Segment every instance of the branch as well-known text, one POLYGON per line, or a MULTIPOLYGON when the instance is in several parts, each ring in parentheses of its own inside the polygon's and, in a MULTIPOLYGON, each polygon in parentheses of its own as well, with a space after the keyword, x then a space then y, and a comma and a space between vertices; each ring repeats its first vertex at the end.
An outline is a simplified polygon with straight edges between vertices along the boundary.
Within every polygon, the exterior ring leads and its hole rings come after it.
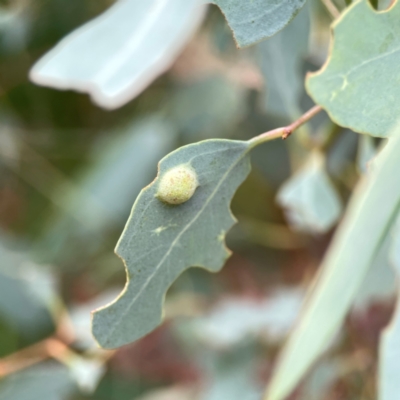
POLYGON ((340 15, 340 12, 334 3, 330 0, 322 0, 322 2, 325 6, 330 14, 333 18, 333 19, 337 19, 340 15))
MULTIPOLYGON (((69 315, 64 311, 65 315, 59 320, 55 335, 49 337, 28 347, 19 350, 7 356, 0 359, 0 379, 8 375, 12 374, 50 358, 54 359, 68 366, 71 360, 78 357, 83 356, 83 354, 78 354, 69 347, 76 339, 73 329, 70 325, 69 315)), ((90 351, 85 353, 86 357, 99 359, 105 362, 116 352, 100 350, 90 351)))
POLYGON ((67 349, 67 346, 56 339, 52 337, 23 349, 4 358, 0 359, 0 378, 26 368, 50 357, 60 359, 67 349))
POLYGON ((280 137, 284 140, 288 138, 292 133, 294 131, 307 122, 311 119, 321 111, 322 111, 322 106, 316 105, 291 124, 285 127, 277 128, 270 131, 264 133, 251 139, 250 142, 253 147, 259 144, 272 140, 276 139, 280 137))

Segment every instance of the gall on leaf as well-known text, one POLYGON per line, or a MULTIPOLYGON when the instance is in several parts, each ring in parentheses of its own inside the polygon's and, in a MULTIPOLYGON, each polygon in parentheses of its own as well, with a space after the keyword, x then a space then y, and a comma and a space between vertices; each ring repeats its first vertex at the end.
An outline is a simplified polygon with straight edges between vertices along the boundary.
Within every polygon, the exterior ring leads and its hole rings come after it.
POLYGON ((198 184, 197 174, 191 166, 183 164, 175 167, 169 170, 161 177, 156 195, 158 199, 168 204, 175 205, 181 204, 189 200, 193 196, 198 184))

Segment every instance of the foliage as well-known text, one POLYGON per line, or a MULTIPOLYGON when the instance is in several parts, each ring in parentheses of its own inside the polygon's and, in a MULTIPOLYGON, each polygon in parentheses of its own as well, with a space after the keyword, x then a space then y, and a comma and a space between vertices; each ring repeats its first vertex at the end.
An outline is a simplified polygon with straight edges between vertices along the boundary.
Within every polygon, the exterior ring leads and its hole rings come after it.
POLYGON ((274 0, 215 0, 210 7, 205 0, 84 0, 73 4, 65 0, 0 2, 0 317, 0 399, 121 400, 193 399, 197 400, 244 399, 347 400, 398 399, 399 306, 393 300, 400 253, 398 158, 399 149, 398 84, 399 1, 274 0), (115 251, 125 266, 109 253, 123 229, 115 251), (391 327, 380 336, 390 317, 397 306, 391 327), (305 286, 310 287, 303 306, 305 286), (80 93, 55 90, 72 89, 80 93))
POLYGON ((167 69, 187 40, 188 31, 195 30, 202 19, 202 13, 197 0, 183 0, 138 2, 133 0, 117 3, 99 17, 76 31, 66 38, 32 69, 31 76, 34 82, 64 89, 70 88, 89 92, 98 104, 108 108, 119 107, 138 94, 156 77, 167 69), (111 36, 109 32, 114 26, 118 28, 111 36), (135 62, 139 58, 141 63, 135 62))
POLYGON ((305 3, 305 0, 285 0, 278 2, 270 0, 258 0, 250 2, 242 2, 238 0, 213 0, 219 6, 224 14, 233 31, 234 36, 239 47, 249 46, 274 35, 286 26, 294 17, 305 3))
POLYGON ((380 137, 387 137, 397 120, 397 78, 398 71, 396 67, 400 40, 400 29, 396 23, 400 12, 400 7, 397 1, 389 10, 379 13, 374 11, 368 0, 355 2, 341 17, 333 26, 333 43, 328 61, 321 71, 308 77, 307 84, 307 89, 315 101, 324 106, 333 120, 342 126, 348 127, 356 132, 365 133, 380 137))
MULTIPOLYGON (((392 189, 398 188, 393 171, 397 162, 400 143, 397 137, 391 141, 374 162, 371 173, 360 182, 348 206, 347 212, 324 260, 313 291, 309 298, 300 323, 293 332, 282 357, 274 379, 271 383, 268 399, 283 399, 293 388, 293 382, 297 382, 302 374, 331 341, 350 306, 365 275, 384 238, 387 234, 399 209, 400 192, 392 189), (386 202, 382 204, 382 193, 388 193, 392 195, 385 198, 386 202), (363 232, 369 232, 368 236, 364 236, 363 232)), ((397 136, 397 132, 392 135, 397 136)))
POLYGON ((120 297, 112 304, 95 312, 93 316, 93 332, 101 347, 114 348, 138 339, 155 328, 161 321, 163 299, 168 288, 185 269, 191 266, 200 266, 215 272, 223 266, 229 253, 224 245, 225 234, 234 222, 229 209, 229 203, 238 186, 243 182, 249 172, 248 143, 222 140, 211 140, 183 147, 170 154, 160 162, 158 178, 141 192, 134 205, 129 221, 117 246, 117 254, 123 259, 126 266, 128 283, 120 297), (166 204, 157 197, 158 184, 175 166, 188 165, 196 171, 199 186, 191 199, 185 203, 176 205, 166 204))

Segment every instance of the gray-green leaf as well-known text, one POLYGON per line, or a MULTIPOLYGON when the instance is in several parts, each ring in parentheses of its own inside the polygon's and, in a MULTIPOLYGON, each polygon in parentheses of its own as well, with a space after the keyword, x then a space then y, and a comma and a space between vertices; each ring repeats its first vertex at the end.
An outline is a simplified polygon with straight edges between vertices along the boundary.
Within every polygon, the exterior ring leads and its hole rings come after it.
MULTIPOLYGON (((400 391, 400 382, 398 378, 398 373, 400 366, 400 350, 399 346, 400 334, 400 297, 398 297, 395 314, 388 328, 383 333, 380 340, 379 353, 379 400, 392 400, 397 398, 400 391)), ((399 279, 400 272, 400 217, 398 214, 393 234, 390 251, 390 260, 399 279)))
POLYGON ((234 37, 239 47, 244 47, 252 45, 274 35, 286 26, 296 15, 305 3, 305 0, 254 0, 250 1, 236 0, 213 0, 212 2, 219 6, 233 31, 234 37))
POLYGON ((199 7, 200 0, 127 0, 119 1, 103 14, 70 34, 35 64, 30 74, 32 80, 38 84, 63 89, 71 89, 89 93, 95 102, 105 108, 113 109, 122 106, 142 92, 154 79, 169 67, 186 44, 203 19, 204 10, 199 7))
POLYGON ((370 172, 362 179, 351 200, 345 217, 335 236, 323 262, 321 272, 318 276, 300 321, 290 337, 271 382, 267 396, 267 400, 282 400, 291 392, 308 369, 325 348, 341 324, 355 297, 359 288, 389 229, 400 205, 400 178, 398 173, 400 145, 399 129, 397 129, 395 138, 390 141, 377 157, 370 172))
POLYGON ((162 320, 162 304, 167 290, 177 277, 186 269, 192 266, 200 266, 214 272, 220 270, 229 254, 224 242, 225 234, 235 221, 229 209, 230 202, 236 190, 246 177, 250 170, 248 151, 251 146, 246 142, 223 140, 210 140, 183 147, 171 153, 160 162, 158 177, 155 181, 141 192, 134 204, 131 215, 116 248, 117 254, 124 260, 127 271, 127 284, 122 293, 115 302, 94 312, 92 330, 97 341, 103 348, 114 348, 138 339, 155 328, 162 320), (182 204, 173 206, 160 201, 156 196, 160 179, 172 168, 181 164, 190 166, 196 172, 199 184, 192 198, 182 204))
POLYGON ((299 230, 322 233, 328 231, 337 221, 341 213, 342 207, 340 198, 325 169, 323 156, 318 152, 314 152, 302 169, 286 181, 279 191, 277 198, 279 204, 285 208, 286 214, 290 224, 299 230))
POLYGON ((265 109, 270 113, 284 118, 295 119, 301 114, 299 103, 301 95, 304 90, 304 74, 301 68, 303 59, 307 56, 309 38, 310 22, 308 7, 304 7, 296 18, 284 29, 268 40, 261 43, 257 46, 259 57, 261 70, 265 79, 265 109))
POLYGON ((400 71, 398 67, 400 60, 400 6, 398 1, 387 11, 377 13, 371 6, 369 0, 362 0, 353 3, 337 22, 333 26, 333 44, 330 56, 325 66, 318 72, 309 76, 307 83, 307 89, 312 98, 326 110, 334 121, 357 132, 370 134, 379 137, 387 137, 397 121, 400 104, 400 71))
POLYGON ((34 366, 17 373, 10 375, 0 382, 0 400, 39 400, 66 400, 70 399, 72 394, 78 390, 68 370, 65 366, 52 362, 46 362, 34 366))

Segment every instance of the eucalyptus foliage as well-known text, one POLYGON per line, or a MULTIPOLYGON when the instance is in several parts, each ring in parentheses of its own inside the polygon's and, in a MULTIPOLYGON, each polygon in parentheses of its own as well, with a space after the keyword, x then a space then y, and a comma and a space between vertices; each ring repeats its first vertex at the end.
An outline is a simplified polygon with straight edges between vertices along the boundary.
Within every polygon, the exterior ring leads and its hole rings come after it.
MULTIPOLYGON (((369 290, 368 277, 391 264, 398 276, 400 268, 400 28, 400 2, 357 0, 344 2, 307 0, 118 0, 77 23, 59 24, 54 16, 47 30, 58 32, 51 48, 30 69, 30 80, 39 85, 87 93, 98 107, 117 110, 106 116, 82 97, 71 97, 71 102, 83 102, 81 120, 99 130, 112 121, 126 121, 123 128, 105 130, 105 140, 91 156, 91 165, 79 182, 72 183, 73 172, 62 173, 23 139, 24 125, 9 113, 8 119, 1 117, 0 148, 1 163, 64 212, 56 218, 48 218, 41 238, 27 251, 22 240, 20 257, 0 246, 1 257, 17 269, 0 268, 0 322, 28 337, 36 321, 57 332, 42 346, 48 357, 57 359, 58 364, 45 363, 20 371, 0 362, 0 374, 9 375, 0 385, 0 398, 35 400, 30 393, 36 389, 42 398, 68 399, 71 393, 93 393, 105 373, 105 363, 115 353, 95 353, 90 339, 78 332, 90 330, 57 296, 56 284, 43 271, 29 284, 28 258, 41 263, 73 265, 78 256, 89 266, 104 248, 106 235, 118 229, 134 203, 115 251, 125 266, 126 282, 120 295, 103 290, 99 309, 92 305, 91 330, 96 343, 104 349, 116 349, 146 337, 166 320, 173 319, 167 292, 180 282, 178 278, 193 266, 219 273, 233 252, 229 249, 245 238, 262 247, 297 250, 314 239, 333 234, 300 313, 303 290, 277 293, 271 302, 229 301, 200 318, 174 327, 176 335, 195 356, 197 367, 213 377, 197 399, 250 399, 285 400, 299 388, 305 399, 318 399, 344 370, 343 360, 317 360, 339 340, 345 318, 371 293, 394 292, 391 277, 377 290, 369 290), (265 388, 251 379, 257 374, 252 361, 265 353, 244 339, 272 335, 274 325, 280 338, 290 332, 265 388), (279 221, 255 221, 251 212, 281 207, 288 226, 279 221), (17 164, 21 155, 47 172, 46 179, 17 164), (202 352, 199 342, 231 351, 222 362, 216 351, 202 352), (238 208, 238 222, 230 206, 244 193, 248 215, 238 208), (330 51, 321 50, 321 40, 328 31, 319 25, 330 28, 330 51), (69 325, 73 333, 57 338, 59 328, 69 325), (193 63, 193 53, 181 54, 188 46, 201 54, 193 63), (203 56, 213 75, 197 66, 203 56), (222 375, 218 363, 230 365, 222 375), (208 40, 215 46, 210 50, 204 43, 208 40), (194 343, 194 332, 203 337, 194 343), (49 260, 41 260, 44 248, 49 260), (56 191, 48 182, 58 182, 56 191), (45 384, 51 395, 42 392, 45 384), (172 68, 170 76, 161 75, 172 68)), ((38 51, 41 24, 19 4, 14 7, 0 7, 1 50, 10 58, 13 51, 38 51), (31 25, 39 32, 28 39, 31 25)), ((399 396, 400 301, 392 323, 380 340, 378 399, 398 400, 399 396)), ((73 119, 51 97, 53 92, 43 91, 43 103, 36 101, 24 115, 26 125, 35 126, 36 114, 54 112, 51 129, 62 127, 73 119)), ((7 99, 1 107, 30 101, 25 92, 13 91, 12 83, 3 82, 7 99)), ((99 273, 104 287, 119 267, 99 273)), ((59 148, 67 149, 68 137, 64 132, 59 148)))

